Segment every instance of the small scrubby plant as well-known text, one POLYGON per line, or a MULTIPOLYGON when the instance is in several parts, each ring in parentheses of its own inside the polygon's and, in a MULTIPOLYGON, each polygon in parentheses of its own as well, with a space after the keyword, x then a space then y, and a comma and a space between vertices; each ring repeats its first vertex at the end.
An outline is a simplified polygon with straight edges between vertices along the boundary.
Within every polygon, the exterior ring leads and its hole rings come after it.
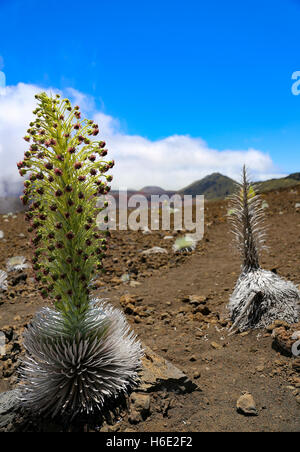
POLYGON ((41 93, 36 96, 38 105, 34 113, 37 117, 31 124, 24 139, 31 144, 22 161, 18 163, 20 174, 25 177, 23 203, 29 207, 26 216, 34 245, 33 269, 43 297, 52 301, 53 308, 45 308, 37 314, 24 334, 24 345, 27 353, 21 369, 22 399, 25 407, 47 415, 65 414, 73 416, 79 413, 89 413, 102 408, 106 402, 129 389, 136 382, 142 354, 141 345, 130 331, 124 315, 118 310, 100 300, 91 300, 90 290, 94 277, 104 269, 102 263, 107 247, 107 239, 96 226, 96 215, 102 210, 97 208, 97 196, 107 194, 112 177, 106 173, 113 167, 114 162, 104 160, 107 153, 105 141, 94 141, 99 132, 98 125, 91 120, 82 119, 78 106, 72 107, 69 100, 41 93))
POLYGON ((261 198, 255 191, 249 179, 244 165, 241 184, 237 184, 236 192, 231 199, 230 220, 232 224, 235 241, 242 258, 242 270, 228 305, 233 324, 231 330, 238 329, 242 331, 252 328, 261 328, 267 326, 277 319, 293 323, 299 321, 300 311, 300 293, 294 284, 281 278, 274 273, 261 268, 259 261, 259 252, 265 248, 265 236, 264 215, 261 198))

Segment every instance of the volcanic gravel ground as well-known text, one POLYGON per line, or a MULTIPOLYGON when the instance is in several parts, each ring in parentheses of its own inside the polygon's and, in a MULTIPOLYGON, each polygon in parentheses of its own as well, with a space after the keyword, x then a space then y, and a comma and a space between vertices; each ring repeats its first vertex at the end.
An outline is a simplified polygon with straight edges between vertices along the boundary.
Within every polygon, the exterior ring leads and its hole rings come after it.
MULTIPOLYGON (((130 231, 113 231, 105 264, 107 273, 96 280, 95 296, 108 299, 116 306, 124 310, 130 323, 143 343, 176 366, 198 385, 199 390, 186 394, 159 392, 151 394, 151 407, 145 420, 135 423, 125 414, 117 424, 103 424, 100 430, 117 431, 159 431, 180 432, 203 431, 300 431, 300 357, 291 356, 289 343, 292 332, 300 330, 300 324, 292 326, 278 323, 265 330, 259 330, 228 336, 228 317, 226 305, 239 274, 241 260, 233 251, 227 215, 227 201, 205 203, 205 235, 194 251, 177 254, 172 249, 173 242, 182 232, 159 231, 148 234, 130 231), (256 403, 258 416, 245 416, 236 411, 236 401, 245 392, 251 393, 256 403), (145 256, 142 252, 155 246, 165 248, 169 253, 145 256), (169 235, 174 235, 174 240, 164 240, 169 235)), ((262 255, 261 266, 289 279, 299 286, 300 280, 300 210, 294 206, 300 202, 300 189, 296 187, 268 193, 263 196, 270 207, 265 209, 269 251, 262 255)), ((0 330, 6 334, 7 355, 0 357, 0 392, 15 387, 17 382, 17 370, 22 352, 22 331, 38 308, 47 304, 40 296, 30 268, 10 273, 8 290, 0 293, 0 330)), ((0 269, 5 270, 7 258, 20 255, 30 259, 32 252, 23 213, 15 217, 0 217, 0 228, 4 233, 4 239, 0 239, 0 269)))

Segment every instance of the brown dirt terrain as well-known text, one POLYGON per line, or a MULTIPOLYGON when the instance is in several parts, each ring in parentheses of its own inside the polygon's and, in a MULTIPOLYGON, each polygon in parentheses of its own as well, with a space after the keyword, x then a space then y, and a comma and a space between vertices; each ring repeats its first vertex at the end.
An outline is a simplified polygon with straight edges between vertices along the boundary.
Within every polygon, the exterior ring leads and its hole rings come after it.
MULTIPOLYGON (((181 394, 161 390, 151 394, 151 406, 145 419, 137 423, 130 421, 126 413, 117 424, 103 425, 100 430, 141 432, 146 431, 187 432, 202 431, 300 431, 300 358, 291 356, 288 346, 286 350, 279 349, 280 341, 274 341, 274 332, 289 337, 291 332, 300 330, 300 324, 294 326, 277 324, 265 330, 259 330, 228 336, 227 302, 239 274, 240 258, 232 251, 230 231, 226 216, 227 201, 207 202, 205 212, 205 235, 194 251, 175 255, 172 249, 173 240, 163 240, 171 232, 161 231, 145 234, 139 231, 113 232, 106 262, 107 274, 96 281, 97 289, 94 294, 125 310, 128 320, 143 343, 183 371, 198 387, 197 391, 181 394), (243 392, 250 392, 255 399, 258 415, 246 417, 236 411, 236 402, 243 392), (140 252, 154 246, 166 248, 169 253, 146 256, 140 252), (125 274, 130 274, 130 281, 125 283, 119 278, 125 274)), ((269 252, 262 256, 261 263, 263 267, 289 279, 299 286, 300 282, 300 209, 295 208, 296 203, 300 203, 300 189, 295 187, 268 193, 263 196, 269 205, 266 214, 269 252)), ((38 308, 46 305, 32 279, 32 269, 27 269, 18 273, 9 273, 9 290, 0 294, 0 330, 5 332, 9 353, 0 359, 0 392, 15 386, 17 381, 17 369, 22 351, 21 332, 38 308)), ((0 269, 5 270, 7 258, 24 254, 29 260, 32 253, 29 243, 29 236, 23 214, 18 214, 16 218, 0 216, 0 229, 6 235, 0 241, 0 269)))

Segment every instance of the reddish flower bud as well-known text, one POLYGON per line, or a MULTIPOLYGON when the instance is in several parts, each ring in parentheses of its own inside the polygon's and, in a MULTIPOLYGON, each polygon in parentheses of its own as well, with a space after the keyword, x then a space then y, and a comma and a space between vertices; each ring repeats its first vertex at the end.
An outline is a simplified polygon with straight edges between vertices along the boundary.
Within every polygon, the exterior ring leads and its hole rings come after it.
POLYGON ((94 155, 91 155, 87 158, 92 162, 94 162, 96 159, 96 155, 92 154, 94 155))
POLYGON ((70 147, 69 146, 68 151, 70 154, 74 154, 76 150, 75 147, 70 147))
POLYGON ((73 128, 76 130, 79 130, 81 126, 79 123, 75 123, 77 124, 74 124, 73 128))
POLYGON ((53 164, 50 162, 48 162, 44 164, 45 168, 49 170, 52 170, 53 168, 53 164))
POLYGON ((55 196, 58 197, 62 196, 63 193, 62 192, 59 188, 55 193, 55 196))
POLYGON ((63 173, 61 169, 57 168, 56 169, 55 167, 54 172, 56 176, 62 176, 63 173))
POLYGON ((72 193, 73 189, 71 185, 67 185, 65 188, 65 191, 70 193, 71 191, 72 193))
POLYGON ((86 177, 82 175, 78 177, 78 181, 82 182, 86 180, 86 177))
POLYGON ((57 230, 58 229, 62 229, 63 228, 63 224, 61 222, 57 222, 55 226, 57 230))
POLYGON ((76 170, 83 168, 82 167, 82 163, 80 162, 75 162, 74 167, 76 170))
POLYGON ((66 237, 70 240, 72 240, 75 236, 73 232, 74 231, 69 231, 66 235, 66 237))
POLYGON ((28 200, 29 200, 27 196, 21 196, 20 199, 22 201, 23 205, 27 205, 28 204, 28 200))

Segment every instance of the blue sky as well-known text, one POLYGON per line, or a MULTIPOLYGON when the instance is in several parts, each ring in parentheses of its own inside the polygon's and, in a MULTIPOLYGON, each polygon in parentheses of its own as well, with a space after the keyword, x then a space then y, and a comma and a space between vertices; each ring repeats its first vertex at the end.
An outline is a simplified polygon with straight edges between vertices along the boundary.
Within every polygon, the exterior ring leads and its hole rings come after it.
POLYGON ((158 140, 174 135, 186 135, 203 138, 211 149, 225 150, 258 149, 270 156, 278 173, 300 172, 300 96, 292 96, 292 72, 300 70, 300 2, 295 0, 207 1, 187 0, 118 1, 110 0, 72 1, 0 0, 0 54, 8 85, 15 85, 20 82, 46 87, 51 86, 61 89, 72 87, 81 92, 93 96, 99 110, 119 120, 124 133, 141 136, 150 140, 158 140))

